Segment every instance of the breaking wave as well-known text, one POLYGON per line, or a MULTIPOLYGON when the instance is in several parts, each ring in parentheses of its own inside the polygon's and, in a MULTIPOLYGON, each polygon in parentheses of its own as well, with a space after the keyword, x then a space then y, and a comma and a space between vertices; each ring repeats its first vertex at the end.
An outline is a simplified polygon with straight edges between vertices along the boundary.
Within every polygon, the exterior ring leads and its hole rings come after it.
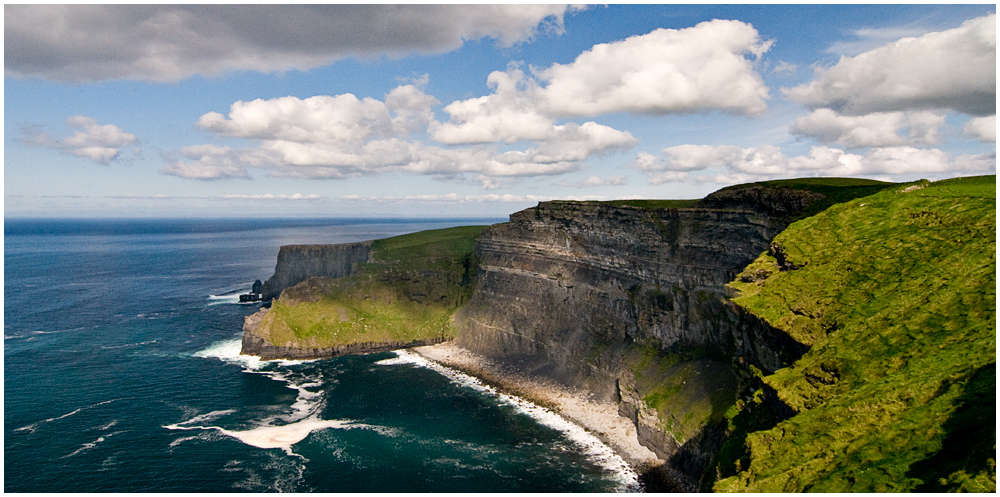
POLYGON ((551 410, 534 404, 519 397, 501 392, 495 388, 485 384, 477 378, 445 366, 408 350, 396 350, 397 357, 375 362, 380 365, 398 365, 409 364, 430 369, 444 376, 459 386, 467 387, 496 398, 504 404, 511 406, 518 412, 531 417, 541 424, 561 432, 592 462, 598 466, 615 475, 615 479, 622 490, 635 491, 641 487, 638 480, 638 474, 617 454, 609 447, 582 427, 567 420, 551 410))

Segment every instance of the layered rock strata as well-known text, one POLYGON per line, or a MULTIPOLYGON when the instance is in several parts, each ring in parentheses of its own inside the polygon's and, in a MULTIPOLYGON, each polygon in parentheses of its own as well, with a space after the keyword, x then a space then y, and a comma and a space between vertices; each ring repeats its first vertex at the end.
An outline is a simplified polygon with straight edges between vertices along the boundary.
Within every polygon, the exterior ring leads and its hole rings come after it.
POLYGON ((544 202, 533 208, 510 215, 510 222, 492 226, 480 236, 477 252, 480 261, 477 285, 470 301, 457 313, 458 345, 531 375, 549 378, 571 387, 586 389, 599 401, 618 401, 620 414, 635 422, 640 441, 690 479, 671 483, 672 488, 692 489, 724 440, 722 413, 735 399, 740 386, 750 379, 749 364, 769 373, 798 358, 806 348, 727 303, 725 285, 768 247, 770 240, 787 226, 789 215, 821 197, 814 193, 789 190, 761 189, 752 192, 718 192, 692 208, 660 209, 582 202, 544 202))
POLYGON ((264 301, 278 298, 282 291, 310 278, 323 276, 331 278, 337 278, 350 275, 359 263, 369 262, 372 241, 330 245, 294 245, 282 246, 279 250, 274 274, 264 283, 260 292, 264 301))
MULTIPOLYGON (((596 202, 545 202, 510 216, 510 221, 487 228, 478 239, 475 255, 479 262, 472 298, 455 314, 456 344, 515 372, 588 392, 594 402, 618 404, 618 414, 634 423, 640 442, 669 464, 646 476, 663 480, 647 488, 693 491, 726 437, 724 413, 749 386, 759 386, 754 368, 766 374, 788 365, 802 355, 806 347, 728 302, 726 285, 763 252, 796 214, 825 196, 810 191, 754 186, 750 188, 719 190, 690 208, 659 208, 596 202)), ((371 258, 371 241, 354 244, 282 247, 274 275, 264 285, 264 299, 276 298, 283 290, 314 276, 345 277, 371 258)), ((367 343, 336 347, 274 347, 258 330, 262 312, 247 319, 242 350, 266 358, 315 358, 409 347, 426 343, 367 343)))

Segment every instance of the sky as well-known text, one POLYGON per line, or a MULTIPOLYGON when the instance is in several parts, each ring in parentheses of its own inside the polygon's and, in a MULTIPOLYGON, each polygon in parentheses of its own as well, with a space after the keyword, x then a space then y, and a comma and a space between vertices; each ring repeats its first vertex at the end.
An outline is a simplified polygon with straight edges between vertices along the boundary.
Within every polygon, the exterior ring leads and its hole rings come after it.
POLYGON ((773 179, 828 176, 904 181, 996 173, 996 5, 946 5, 382 5, 4 5, 4 217, 501 217, 549 199, 698 198, 728 185, 773 179))

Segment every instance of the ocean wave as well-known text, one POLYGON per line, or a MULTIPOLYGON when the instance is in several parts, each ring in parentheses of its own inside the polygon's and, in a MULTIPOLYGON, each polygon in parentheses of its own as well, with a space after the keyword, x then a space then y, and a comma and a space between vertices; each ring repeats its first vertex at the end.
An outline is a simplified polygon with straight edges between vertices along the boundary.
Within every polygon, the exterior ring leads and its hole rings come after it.
POLYGON ((232 430, 220 426, 195 424, 208 422, 235 412, 231 409, 211 412, 193 417, 185 421, 162 427, 173 430, 213 430, 252 446, 265 449, 281 448, 286 454, 303 457, 293 452, 292 445, 299 442, 315 431, 327 429, 345 429, 364 428, 387 434, 393 431, 388 428, 360 423, 350 420, 325 420, 318 418, 324 404, 324 395, 322 388, 325 383, 322 372, 307 373, 287 368, 314 361, 263 361, 259 357, 240 354, 241 341, 237 339, 214 342, 208 347, 191 355, 195 357, 220 359, 225 362, 242 366, 247 373, 264 375, 273 380, 283 382, 286 387, 298 393, 288 412, 256 421, 257 426, 247 430, 232 430))
POLYGON ((595 436, 582 427, 571 422, 551 410, 534 404, 519 397, 501 392, 476 378, 433 361, 408 350, 396 350, 397 358, 378 361, 377 364, 388 365, 412 364, 416 366, 430 369, 444 376, 457 385, 467 387, 496 398, 504 404, 514 407, 516 411, 531 417, 541 424, 561 432, 594 464, 615 475, 615 479, 622 490, 635 491, 639 489, 638 474, 614 451, 595 436))
POLYGON ((101 402, 92 405, 79 408, 63 415, 43 420, 15 429, 14 432, 25 432, 34 433, 40 425, 59 420, 72 416, 82 411, 94 408, 102 405, 121 400, 125 398, 120 398, 101 402))
POLYGON ((157 340, 153 340, 149 341, 146 341, 114 346, 101 346, 101 349, 114 349, 136 347, 156 343, 159 341, 157 340))
POLYGON ((71 453, 59 458, 62 459, 72 457, 82 452, 95 448, 99 444, 106 441, 110 437, 117 434, 124 433, 124 431, 118 431, 102 435, 92 442, 82 444, 80 448, 71 453))
POLYGON ((236 294, 218 295, 209 295, 207 299, 212 302, 208 305, 231 304, 239 304, 240 294, 236 294))
POLYGON ((215 430, 223 434, 236 439, 247 445, 264 449, 280 448, 290 456, 304 457, 292 451, 292 445, 304 440, 311 432, 327 429, 370 429, 377 432, 383 427, 361 423, 346 419, 336 420, 323 420, 314 415, 296 422, 283 425, 264 425, 246 430, 231 430, 218 426, 210 426, 192 425, 194 419, 175 424, 163 426, 163 428, 174 430, 215 430))
POLYGON ((212 343, 206 348, 191 354, 195 357, 220 359, 225 362, 242 366, 249 370, 248 372, 257 372, 263 367, 271 365, 284 366, 293 366, 316 361, 314 360, 263 360, 257 356, 246 355, 240 354, 242 343, 241 339, 229 339, 212 343))

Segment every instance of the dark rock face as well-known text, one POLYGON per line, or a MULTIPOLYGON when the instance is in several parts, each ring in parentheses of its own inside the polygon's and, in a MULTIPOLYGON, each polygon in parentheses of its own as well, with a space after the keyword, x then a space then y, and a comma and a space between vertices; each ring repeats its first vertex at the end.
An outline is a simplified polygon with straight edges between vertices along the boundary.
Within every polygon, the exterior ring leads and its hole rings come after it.
MULTIPOLYGON (((586 202, 545 202, 510 216, 510 222, 489 227, 480 236, 475 253, 479 262, 475 288, 469 301, 456 313, 457 344, 527 375, 542 376, 591 393, 594 399, 617 402, 620 414, 635 423, 639 440, 669 464, 645 475, 657 490, 692 491, 727 437, 721 414, 747 386, 759 384, 748 366, 770 373, 797 360, 808 348, 727 301, 726 284, 770 246, 771 240, 786 227, 792 216, 824 196, 806 191, 755 186, 747 188, 719 190, 691 208, 661 209, 586 202)), ((335 278, 352 274, 360 263, 370 262, 371 241, 352 244, 284 246, 280 249, 275 274, 262 285, 263 300, 275 299, 285 289, 317 275, 335 278)), ((266 310, 246 318, 242 353, 268 358, 308 359, 387 350, 437 343, 440 339, 407 343, 363 343, 333 348, 275 347, 256 331, 266 310)))
MULTIPOLYGON (((817 193, 789 191, 776 193, 772 189, 712 196, 695 208, 653 209, 584 202, 549 202, 511 215, 509 223, 492 226, 481 235, 477 249, 480 262, 478 282, 472 298, 457 314, 458 345, 530 374, 545 376, 567 385, 588 390, 596 399, 619 401, 621 414, 635 421, 641 442, 691 478, 677 488, 696 488, 701 472, 725 440, 720 426, 708 426, 693 436, 664 428, 668 424, 640 402, 643 394, 626 377, 632 374, 623 358, 629 348, 653 345, 659 349, 698 359, 698 373, 711 373, 749 363, 765 371, 775 371, 805 350, 782 334, 740 312, 726 300, 725 285, 769 246, 770 240, 787 226, 786 215, 809 204, 817 193)), ((688 414, 679 406, 678 419, 688 414)))
POLYGON ((322 276, 336 278, 352 274, 356 264, 368 262, 371 251, 371 241, 332 245, 294 245, 282 246, 279 250, 274 274, 262 286, 261 294, 263 300, 271 300, 278 297, 283 290, 310 278, 322 276))

